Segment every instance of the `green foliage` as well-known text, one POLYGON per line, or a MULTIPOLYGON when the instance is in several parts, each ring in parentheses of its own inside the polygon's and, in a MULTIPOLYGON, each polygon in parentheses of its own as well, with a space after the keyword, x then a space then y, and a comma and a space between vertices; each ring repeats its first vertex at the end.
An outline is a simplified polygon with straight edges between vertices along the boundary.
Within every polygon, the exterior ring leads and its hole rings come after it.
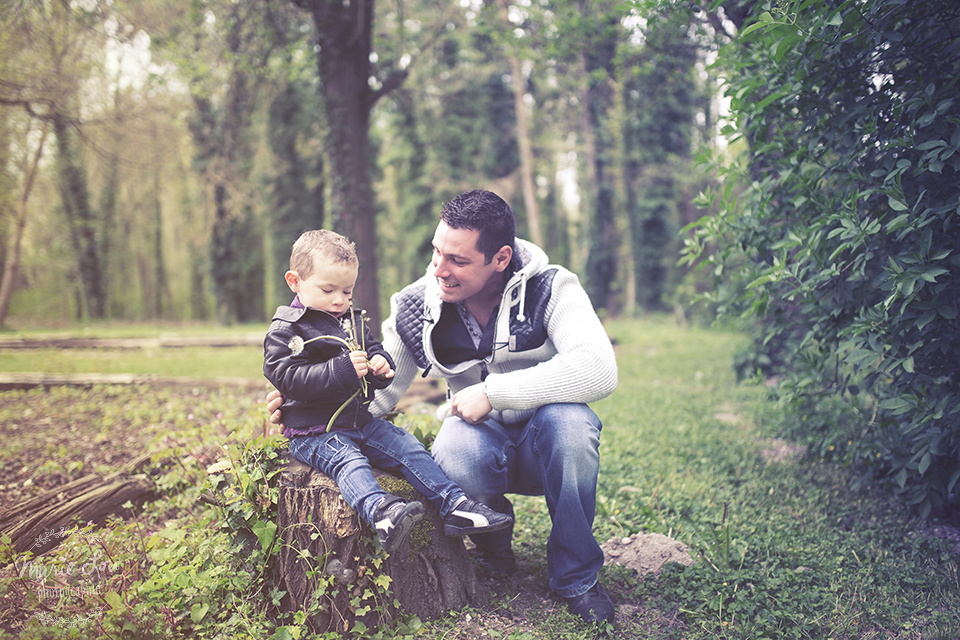
MULTIPOLYGON (((368 621, 344 633, 312 632, 308 618, 316 609, 279 617, 275 610, 282 595, 261 573, 265 551, 250 513, 263 522, 271 518, 280 440, 260 438, 248 445, 232 444, 262 430, 263 408, 246 392, 226 389, 185 394, 176 387, 107 387, 0 393, 0 426, 5 444, 0 470, 19 469, 23 460, 49 460, 66 470, 75 459, 74 447, 47 446, 53 430, 27 426, 25 413, 41 424, 59 425, 69 415, 68 437, 77 444, 105 437, 109 450, 150 448, 152 442, 185 461, 180 481, 131 521, 112 519, 98 527, 82 526, 56 549, 36 558, 16 552, 0 537, 0 561, 15 560, 0 573, 0 614, 13 631, 0 631, 0 638, 325 638, 422 638, 472 640, 483 635, 520 640, 577 640, 587 637, 700 639, 727 638, 956 638, 960 625, 960 578, 952 545, 932 534, 938 527, 920 521, 842 464, 854 449, 863 460, 875 456, 856 435, 867 426, 872 404, 854 409, 838 400, 805 417, 788 415, 766 401, 764 387, 736 383, 729 358, 749 340, 737 332, 677 327, 670 319, 652 316, 642 322, 619 320, 606 325, 619 350, 620 386, 615 394, 592 405, 604 423, 594 534, 600 542, 638 532, 665 534, 687 545, 695 565, 667 564, 656 577, 617 566, 604 566, 600 578, 618 605, 617 629, 596 629, 576 621, 549 591, 545 548, 552 521, 542 496, 513 496, 517 517, 513 543, 521 571, 512 580, 494 581, 489 607, 452 612, 439 620, 396 619, 381 626, 368 621), (832 444, 783 461, 768 457, 772 435, 796 430, 817 431, 832 444), (74 595, 40 604, 30 572, 16 573, 29 560, 48 577, 49 588, 78 587, 74 595), (205 473, 216 461, 203 454, 226 440, 232 472, 205 473), (98 568, 70 579, 69 566, 98 568), (225 507, 213 508, 200 497, 218 498, 225 507)), ((391 599, 376 569, 383 556, 372 536, 364 544, 363 565, 372 569, 350 606, 377 615, 391 599)), ((430 412, 409 411, 397 422, 429 439, 437 424, 430 412)), ((319 583, 317 607, 342 586, 324 571, 325 557, 311 557, 319 583)), ((93 457, 76 475, 106 463, 93 457)))
POLYGON ((952 2, 887 0, 832 3, 808 0, 802 2, 756 3, 750 23, 720 55, 729 72, 727 94, 737 123, 726 128, 726 136, 746 141, 749 153, 730 166, 717 166, 724 187, 704 193, 700 203, 715 206, 717 212, 692 225, 686 258, 702 257, 708 242, 720 247, 711 260, 719 285, 715 300, 727 313, 755 319, 755 350, 741 361, 746 374, 781 375, 780 392, 787 401, 836 395, 853 398, 869 420, 868 439, 897 495, 926 515, 934 509, 957 504, 960 471, 960 230, 960 102, 957 97, 960 69, 959 15, 952 2))

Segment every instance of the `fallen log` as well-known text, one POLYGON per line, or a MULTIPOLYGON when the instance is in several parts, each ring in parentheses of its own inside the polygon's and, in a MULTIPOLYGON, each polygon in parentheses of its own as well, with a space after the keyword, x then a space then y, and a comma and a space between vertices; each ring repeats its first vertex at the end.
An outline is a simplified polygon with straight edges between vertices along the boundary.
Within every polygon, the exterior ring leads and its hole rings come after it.
POLYGON ((216 388, 224 386, 257 389, 265 389, 269 387, 263 379, 234 377, 221 377, 201 378, 170 376, 160 376, 149 374, 119 374, 85 373, 70 374, 35 372, 11 372, 9 373, 0 373, 0 390, 25 390, 40 387, 70 386, 87 388, 99 385, 130 385, 147 384, 157 386, 182 386, 216 388))
POLYGON ((0 530, 11 538, 11 544, 17 553, 29 551, 36 555, 42 554, 58 545, 64 536, 64 532, 91 522, 102 526, 110 515, 130 516, 129 510, 123 506, 129 501, 136 508, 149 500, 158 497, 153 479, 140 472, 150 459, 150 454, 143 454, 120 471, 106 476, 91 474, 23 502, 5 511, 0 517, 0 530))
POLYGON ((321 609, 311 622, 316 632, 352 630, 357 620, 374 629, 397 613, 392 601, 397 600, 403 612, 431 620, 448 611, 487 604, 487 590, 478 580, 462 539, 445 537, 438 511, 405 481, 375 468, 374 474, 385 490, 409 500, 420 500, 424 505, 426 513, 405 542, 376 569, 369 560, 378 547, 371 529, 345 501, 331 478, 298 461, 290 461, 281 476, 278 511, 279 551, 275 569, 279 588, 287 592, 280 606, 285 611, 321 609), (356 605, 356 599, 377 575, 389 575, 390 598, 382 598, 380 609, 368 612, 356 605), (317 587, 326 575, 335 578, 332 587, 321 587, 321 602, 315 602, 317 587))

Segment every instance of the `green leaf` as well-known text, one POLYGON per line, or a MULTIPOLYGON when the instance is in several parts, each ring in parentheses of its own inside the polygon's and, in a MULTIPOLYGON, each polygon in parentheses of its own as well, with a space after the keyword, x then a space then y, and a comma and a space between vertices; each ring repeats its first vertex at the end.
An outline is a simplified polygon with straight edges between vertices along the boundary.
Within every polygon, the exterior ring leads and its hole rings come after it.
POLYGON ((253 524, 251 528, 260 542, 261 546, 264 551, 268 550, 272 544, 276 534, 277 524, 271 521, 262 521, 262 520, 253 524))
POLYGON ((904 204, 892 196, 888 196, 888 206, 895 211, 904 211, 909 208, 904 204))
POLYGON ((918 467, 918 471, 922 476, 929 467, 932 461, 932 457, 929 451, 921 458, 921 460, 918 467))
POLYGON ((904 399, 893 397, 895 398, 889 398, 881 402, 878 406, 882 409, 888 409, 893 411, 907 409, 911 406, 904 399))
POLYGON ((895 478, 895 480, 901 489, 905 486, 907 478, 907 470, 903 467, 898 473, 895 478))
POLYGON ((803 41, 803 36, 795 32, 791 32, 784 36, 776 45, 773 56, 775 60, 780 61, 788 51, 792 50, 797 43, 803 41))
POLYGON ((748 290, 775 280, 774 276, 770 274, 766 274, 756 279, 746 286, 748 290))
POLYGON ((919 151, 925 151, 930 149, 942 147, 947 146, 947 142, 943 140, 932 140, 916 145, 915 149, 919 151))
POLYGON ((955 486, 960 478, 960 469, 957 469, 952 475, 948 484, 947 489, 947 494, 952 493, 955 486))
POLYGON ((195 624, 199 624, 209 610, 209 604, 205 603, 197 603, 192 606, 190 615, 192 620, 195 624))

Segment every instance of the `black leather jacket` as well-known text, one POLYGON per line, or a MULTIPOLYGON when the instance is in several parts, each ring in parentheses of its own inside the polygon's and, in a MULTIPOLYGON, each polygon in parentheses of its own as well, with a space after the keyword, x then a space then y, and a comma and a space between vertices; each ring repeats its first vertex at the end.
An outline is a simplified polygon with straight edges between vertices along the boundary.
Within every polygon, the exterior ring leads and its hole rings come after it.
MULTIPOLYGON (((282 306, 277 309, 264 340, 264 376, 283 394, 284 402, 281 408, 284 424, 288 429, 303 430, 319 426, 325 428, 332 416, 343 403, 362 387, 349 356, 349 350, 339 341, 326 339, 316 340, 304 346, 302 352, 295 355, 290 343, 296 336, 305 341, 321 336, 334 336, 345 339, 347 335, 341 325, 341 320, 326 312, 310 308, 282 306)), ((354 429, 372 420, 368 407, 375 389, 385 388, 392 381, 369 374, 365 377, 368 384, 367 394, 360 393, 337 417, 333 429, 354 429)), ((364 325, 365 345, 368 359, 377 354, 384 356, 393 368, 393 360, 364 325)), ((360 310, 354 310, 354 321, 359 327, 361 315, 360 310)))

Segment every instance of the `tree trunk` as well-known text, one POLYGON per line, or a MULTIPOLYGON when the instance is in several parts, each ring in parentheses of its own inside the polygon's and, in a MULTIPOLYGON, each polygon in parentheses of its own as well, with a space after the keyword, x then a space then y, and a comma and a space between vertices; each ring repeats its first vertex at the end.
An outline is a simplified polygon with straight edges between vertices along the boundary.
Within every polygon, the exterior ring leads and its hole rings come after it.
POLYGON ((10 238, 10 244, 4 266, 2 281, 0 285, 0 329, 4 326, 13 292, 16 285, 16 279, 19 269, 20 250, 27 219, 27 204, 32 188, 48 131, 48 123, 44 121, 38 146, 32 163, 27 169, 22 192, 18 205, 18 214, 10 238))
POLYGON ((356 244, 361 267, 355 290, 355 305, 367 310, 371 327, 379 328, 381 323, 379 303, 378 255, 373 190, 369 173, 368 140, 369 114, 378 98, 400 85, 406 77, 406 71, 394 72, 376 91, 369 86, 374 12, 374 0, 357 0, 350 2, 327 0, 292 0, 296 4, 310 11, 317 29, 319 46, 318 65, 326 119, 325 149, 329 158, 332 226, 334 230, 347 236, 356 244))
MULTIPOLYGON (((530 241, 542 248, 545 248, 539 213, 539 209, 534 178, 534 165, 529 120, 524 102, 525 86, 520 58, 513 52, 508 52, 513 90, 518 143, 520 154, 522 186, 530 241)), ((510 33, 509 3, 503 2, 499 4, 501 18, 506 30, 510 33)))
POLYGON ((291 461, 282 475, 279 500, 279 556, 277 564, 278 587, 287 593, 282 604, 284 610, 318 611, 311 621, 317 632, 352 630, 356 621, 374 629, 398 612, 391 604, 395 598, 404 613, 426 619, 435 618, 452 609, 485 605, 487 598, 486 588, 478 581, 461 538, 448 538, 443 533, 438 511, 406 482, 379 470, 374 471, 380 484, 390 493, 422 501, 427 512, 405 543, 376 568, 376 555, 379 549, 371 529, 344 501, 336 485, 331 478, 298 461, 291 461), (368 589, 377 594, 377 604, 372 611, 364 611, 363 593, 368 589), (390 578, 388 599, 375 585, 384 575, 390 578), (320 602, 313 601, 319 585, 320 602))
POLYGON ((72 231, 71 235, 78 258, 78 269, 83 291, 86 314, 95 319, 105 318, 106 299, 100 250, 97 235, 97 216, 91 207, 86 174, 76 152, 67 120, 61 113, 54 113, 52 117, 58 148, 58 178, 63 207, 72 231))
POLYGON ((330 155, 332 217, 335 229, 345 234, 356 243, 361 267, 356 288, 357 305, 368 311, 372 327, 380 327, 379 295, 374 206, 368 168, 368 134, 371 91, 368 84, 374 0, 348 3, 315 1, 313 13, 321 41, 319 65, 328 122, 326 147, 330 155))

